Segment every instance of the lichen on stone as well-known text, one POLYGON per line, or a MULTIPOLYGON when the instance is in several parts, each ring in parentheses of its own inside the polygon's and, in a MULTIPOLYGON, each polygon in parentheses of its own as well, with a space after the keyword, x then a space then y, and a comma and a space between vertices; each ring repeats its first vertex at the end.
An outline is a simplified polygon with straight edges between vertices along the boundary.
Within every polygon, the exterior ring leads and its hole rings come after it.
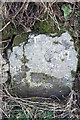
MULTIPOLYGON (((18 91, 21 87, 22 93, 24 90, 24 96, 26 95, 31 96, 35 95, 40 96, 50 96, 53 94, 59 95, 66 94, 67 94, 70 92, 70 88, 68 87, 72 87, 72 82, 74 78, 73 78, 71 74, 71 70, 75 71, 76 73, 78 59, 77 58, 77 51, 75 51, 75 49, 73 41, 70 41, 72 38, 67 31, 64 33, 60 35, 62 36, 58 37, 51 37, 47 35, 43 34, 36 35, 32 34, 29 35, 28 42, 27 44, 23 42, 24 43, 20 43, 20 46, 15 46, 14 45, 13 50, 9 58, 10 64, 10 68, 11 78, 13 81, 13 76, 16 75, 16 79, 15 77, 16 83, 19 83, 20 81, 20 85, 18 89, 18 91), (56 41, 57 43, 55 44, 54 42, 56 41), (62 91, 61 93, 59 92, 62 91), (17 54, 17 58, 16 56, 17 54), (65 93, 64 92, 65 90, 65 93)), ((18 92, 21 94, 19 91, 18 92)), ((17 84, 16 85, 17 87, 17 84)))

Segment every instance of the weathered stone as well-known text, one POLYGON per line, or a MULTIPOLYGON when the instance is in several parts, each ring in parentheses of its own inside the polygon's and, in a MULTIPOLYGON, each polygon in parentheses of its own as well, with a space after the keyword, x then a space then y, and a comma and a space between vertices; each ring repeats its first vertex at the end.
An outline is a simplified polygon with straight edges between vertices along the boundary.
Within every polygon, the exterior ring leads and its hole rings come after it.
POLYGON ((71 73, 76 71, 78 59, 77 58, 77 52, 75 51, 74 44, 71 37, 68 32, 64 32, 60 37, 54 37, 54 38, 44 35, 45 34, 34 36, 36 35, 30 35, 27 44, 23 43, 22 43, 18 46, 13 47, 13 52, 11 52, 11 54, 9 58, 10 66, 10 70, 12 83, 14 82, 15 85, 13 86, 15 93, 24 97, 26 96, 29 97, 35 96, 48 97, 56 96, 61 98, 63 96, 67 96, 69 93, 72 86, 72 83, 74 79, 71 73))
POLYGON ((8 79, 8 73, 7 73, 9 70, 9 65, 6 61, 2 56, 0 53, 0 84, 1 84, 5 83, 8 79))

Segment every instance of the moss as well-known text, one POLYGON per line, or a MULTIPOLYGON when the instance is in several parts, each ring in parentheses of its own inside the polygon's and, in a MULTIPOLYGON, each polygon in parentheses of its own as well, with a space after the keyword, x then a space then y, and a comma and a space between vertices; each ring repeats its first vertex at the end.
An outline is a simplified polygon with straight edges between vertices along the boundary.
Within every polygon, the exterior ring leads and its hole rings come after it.
POLYGON ((13 77, 14 78, 16 78, 15 74, 13 77))
POLYGON ((11 88, 13 88, 15 85, 15 81, 14 78, 11 84, 11 88))
POLYGON ((34 97, 30 99, 30 101, 35 102, 36 102, 36 98, 34 97))
POLYGON ((11 76, 9 70, 8 72, 8 79, 5 83, 8 85, 12 84, 11 83, 11 76))
POLYGON ((64 60, 65 59, 61 59, 62 63, 64 60))
POLYGON ((26 44, 27 40, 26 38, 28 37, 29 33, 23 33, 21 34, 16 36, 16 38, 15 38, 13 43, 13 47, 16 46, 20 46, 20 43, 25 42, 26 44))
POLYGON ((63 45, 58 41, 55 41, 52 43, 57 44, 63 45))
POLYGON ((70 41, 73 41, 74 43, 75 50, 78 51, 78 42, 77 35, 75 40, 75 37, 74 32, 78 30, 76 29, 75 31, 71 29, 68 27, 66 27, 66 29, 69 33, 72 38, 70 41))
POLYGON ((25 42, 23 45, 23 58, 22 56, 21 60, 24 65, 29 61, 26 57, 25 54, 25 49, 24 51, 25 42))
POLYGON ((58 78, 54 77, 55 80, 58 78))
POLYGON ((30 81, 33 82, 32 78, 30 81))
POLYGON ((72 77, 75 78, 76 74, 76 72, 72 70, 71 73, 72 77))
POLYGON ((2 66, 1 71, 5 70, 2 66))
POLYGON ((45 84, 50 82, 46 81, 43 81, 42 83, 46 83, 45 84))
MULTIPOLYGON (((9 24, 2 32, 2 39, 11 39, 13 35, 16 35, 15 40, 14 38, 13 46, 19 46, 19 44, 23 42, 27 42, 26 38, 27 38, 29 34, 30 33, 26 31, 21 29, 22 28, 16 28, 13 24, 9 24)), ((3 22, 3 25, 2 26, 6 25, 5 24, 4 20, 3 22)))
POLYGON ((34 25, 32 32, 34 33, 41 34, 47 34, 48 35, 54 31, 54 22, 50 20, 51 21, 47 20, 49 21, 37 21, 34 25))
POLYGON ((24 64, 28 62, 28 60, 24 54, 23 57, 21 59, 22 63, 24 63, 24 64))
POLYGON ((26 78, 26 73, 23 73, 25 74, 21 77, 26 78))
POLYGON ((67 79, 67 81, 70 81, 70 79, 67 79))
MULTIPOLYGON (((15 33, 16 35, 19 34, 19 32, 17 28, 15 28, 13 24, 9 24, 2 32, 2 39, 4 39, 11 38, 15 33)), ((4 21, 3 23, 3 27, 5 25, 4 21)))
POLYGON ((34 74, 42 74, 44 76, 48 77, 48 75, 44 73, 40 73, 34 72, 30 72, 30 76, 32 76, 34 74))
POLYGON ((30 72, 30 76, 33 76, 31 75, 35 73, 34 72, 30 72))
POLYGON ((47 20, 41 21, 36 21, 36 23, 34 25, 32 29, 32 33, 39 34, 45 34, 51 36, 49 37, 53 37, 58 36, 58 37, 67 30, 66 29, 64 26, 64 23, 63 23, 58 20, 58 25, 59 23, 60 31, 58 27, 58 26, 54 20, 53 21, 54 17, 52 18, 49 12, 47 11, 45 14, 44 18, 47 20), (50 34, 53 33, 57 33, 53 35, 50 34))
POLYGON ((58 32, 57 33, 55 37, 58 36, 56 37, 60 37, 62 33, 66 32, 61 30, 60 31, 56 29, 55 30, 54 32, 58 32))
POLYGON ((53 37, 58 36, 58 37, 63 33, 65 32, 65 28, 60 30, 59 31, 55 24, 53 20, 49 18, 49 19, 46 20, 48 21, 37 21, 34 25, 33 30, 32 28, 32 33, 39 34, 45 34, 51 36, 49 37, 53 37), (53 35, 50 34, 53 33, 57 33, 53 35))
MULTIPOLYGON (((20 33, 24 38, 24 35, 22 34, 26 33, 24 34, 28 34, 28 32, 20 27, 19 25, 19 27, 15 27, 14 24, 10 23, 2 32, 2 38, 5 39, 9 38, 10 37, 11 38, 15 33, 15 35, 19 35, 20 33), (24 33, 23 33, 23 32, 24 32, 24 33)), ((2 20, 1 24, 1 28, 6 24, 4 20, 2 20)))
POLYGON ((68 56, 68 53, 65 53, 65 56, 68 56))
MULTIPOLYGON (((44 80, 49 79, 53 79, 52 78, 56 79, 56 77, 52 76, 49 75, 44 73, 40 73, 30 72, 30 76, 32 76, 34 74, 41 74, 45 77, 47 78, 44 79, 43 77, 44 80)), ((31 81, 32 81, 32 80, 31 79, 31 81)))
POLYGON ((77 56, 78 60, 80 57, 80 55, 78 53, 77 56))
POLYGON ((41 73, 42 75, 46 77, 46 79, 52 78, 52 76, 50 76, 44 73, 41 73))
POLYGON ((76 45, 74 45, 76 51, 78 51, 78 46, 76 45))

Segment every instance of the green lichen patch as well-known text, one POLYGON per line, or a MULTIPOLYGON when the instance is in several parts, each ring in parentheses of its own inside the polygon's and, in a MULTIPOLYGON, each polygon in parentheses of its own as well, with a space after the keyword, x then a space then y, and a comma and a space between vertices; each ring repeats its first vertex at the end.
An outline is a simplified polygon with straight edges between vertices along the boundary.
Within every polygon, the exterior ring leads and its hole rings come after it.
POLYGON ((16 36, 13 43, 13 47, 16 46, 20 46, 20 43, 25 42, 27 42, 27 39, 26 38, 28 37, 29 33, 23 33, 21 34, 16 36))

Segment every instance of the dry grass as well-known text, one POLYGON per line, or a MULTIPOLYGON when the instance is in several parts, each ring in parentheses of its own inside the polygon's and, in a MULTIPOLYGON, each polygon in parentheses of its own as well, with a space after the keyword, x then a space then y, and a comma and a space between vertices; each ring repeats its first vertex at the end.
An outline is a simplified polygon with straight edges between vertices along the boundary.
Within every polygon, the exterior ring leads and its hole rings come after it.
MULTIPOLYGON (((78 96, 76 92, 73 90, 71 90, 71 92, 67 100, 63 104, 61 100, 56 97, 56 100, 54 100, 50 98, 36 98, 36 100, 33 98, 21 98, 13 96, 10 94, 6 85, 3 85, 3 88, 5 88, 1 91, 2 93, 1 97, 3 98, 2 105, 3 103, 3 108, 1 108, 1 110, 5 117, 9 119, 10 120, 15 120, 13 119, 20 120, 24 120, 28 119, 33 120, 37 119, 39 120, 44 119, 48 120, 49 119, 69 119, 73 120, 80 119, 80 115, 79 117, 80 112, 79 107, 77 103, 77 99, 75 99, 75 96, 78 96), (22 117, 24 118, 21 118, 22 117)), ((50 3, 43 3, 45 2, 37 3, 32 3, 26 2, 20 3, 16 3, 12 2, 14 3, 7 3, 1 4, 2 10, 4 10, 0 13, 2 13, 5 20, 5 24, 0 31, 1 33, 9 24, 13 23, 16 28, 20 26, 22 26, 25 30, 29 28, 30 28, 30 30, 37 20, 40 21, 45 21, 48 19, 45 17, 47 13, 50 17, 55 23, 58 29, 60 30, 60 27, 58 22, 59 20, 62 22, 68 22, 73 15, 77 7, 77 4, 73 3, 71 3, 72 7, 72 12, 69 17, 67 21, 65 20, 62 12, 60 8, 62 4, 60 6, 59 4, 54 2, 50 3), (35 10, 34 8, 35 6, 35 10)), ((11 41, 6 41, 5 42, 9 43, 11 41)), ((0 41, 3 43, 4 41, 0 41)), ((2 49, 4 49, 7 47, 5 46, 6 47, 2 49)))
POLYGON ((16 119, 17 120, 17 118, 18 117, 19 117, 18 119, 21 119, 21 117, 23 117, 22 119, 27 120, 26 119, 30 120, 29 119, 33 120, 35 119, 39 119, 41 120, 42 118, 45 119, 51 119, 49 118, 54 119, 56 118, 61 119, 79 119, 80 116, 79 115, 80 111, 78 106, 76 102, 76 100, 74 100, 74 95, 76 94, 72 89, 70 95, 68 97, 67 101, 64 101, 64 102, 57 98, 58 99, 54 100, 50 98, 43 98, 39 97, 41 98, 36 97, 36 99, 32 98, 25 98, 13 97, 8 91, 5 85, 4 89, 4 93, 2 90, 3 94, 2 93, 3 101, 3 107, 2 112, 4 113, 5 117, 11 120, 13 120, 12 117, 12 115, 14 115, 16 119), (20 116, 17 115, 19 115, 20 112, 20 116))

